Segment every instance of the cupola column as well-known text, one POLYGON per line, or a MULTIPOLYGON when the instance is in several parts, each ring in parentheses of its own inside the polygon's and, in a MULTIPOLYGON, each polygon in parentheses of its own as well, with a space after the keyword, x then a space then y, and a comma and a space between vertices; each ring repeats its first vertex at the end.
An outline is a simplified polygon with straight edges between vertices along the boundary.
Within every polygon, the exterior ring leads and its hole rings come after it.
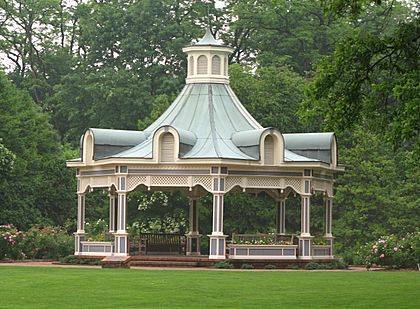
POLYGON ((301 195, 301 233, 299 237, 299 258, 304 259, 312 259, 312 241, 313 237, 310 233, 310 213, 311 191, 311 181, 308 179, 304 179, 304 194, 301 195))

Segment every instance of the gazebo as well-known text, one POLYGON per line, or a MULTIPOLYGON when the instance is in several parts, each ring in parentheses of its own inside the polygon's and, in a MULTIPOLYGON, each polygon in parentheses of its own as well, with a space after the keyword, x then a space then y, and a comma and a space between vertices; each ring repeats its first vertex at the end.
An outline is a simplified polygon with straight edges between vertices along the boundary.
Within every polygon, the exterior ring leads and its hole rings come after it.
POLYGON ((344 170, 337 163, 337 141, 334 133, 313 133, 283 134, 275 128, 263 128, 246 110, 229 86, 228 57, 232 50, 215 39, 208 29, 203 38, 196 43, 184 48, 188 62, 186 84, 179 95, 166 111, 152 124, 143 131, 100 129, 90 128, 82 135, 80 143, 81 158, 67 161, 67 167, 76 168, 78 202, 77 229, 75 236, 75 255, 115 256, 128 257, 128 234, 126 229, 127 195, 134 190, 156 191, 183 190, 189 198, 189 230, 187 237, 186 255, 200 255, 200 235, 198 223, 198 199, 209 191, 213 196, 212 232, 209 236, 209 259, 252 259, 333 259, 332 212, 333 184, 336 173, 344 170), (227 255, 226 236, 223 231, 224 195, 233 190, 248 192, 265 192, 276 200, 276 236, 285 235, 286 198, 291 192, 301 196, 301 231, 296 244, 251 245, 241 244, 231 244, 227 255), (113 242, 90 242, 85 239, 85 194, 96 188, 108 189, 109 195, 109 231, 113 236, 113 242), (325 245, 319 246, 313 245, 313 237, 310 231, 311 196, 317 191, 323 193, 325 198, 325 245))

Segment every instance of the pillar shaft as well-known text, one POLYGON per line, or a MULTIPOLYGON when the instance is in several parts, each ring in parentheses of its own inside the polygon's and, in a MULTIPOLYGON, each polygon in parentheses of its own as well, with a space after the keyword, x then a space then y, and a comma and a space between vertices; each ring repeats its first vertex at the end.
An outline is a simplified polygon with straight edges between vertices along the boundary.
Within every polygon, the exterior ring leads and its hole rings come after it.
POLYGON ((83 193, 79 193, 78 196, 78 201, 77 222, 77 230, 75 234, 75 255, 77 255, 82 254, 83 248, 82 244, 81 242, 85 240, 85 194, 83 193))
POLYGON ((310 196, 302 196, 301 199, 301 236, 310 236, 310 196))
POLYGON ((198 198, 194 197, 195 198, 189 197, 189 231, 186 236, 187 236, 187 244, 186 255, 200 255, 200 242, 199 225, 198 202, 198 198))
POLYGON ((329 236, 328 237, 332 236, 332 199, 327 197, 325 203, 326 208, 325 223, 325 236, 329 236))
POLYGON ((128 256, 128 235, 126 231, 126 215, 127 209, 126 205, 127 199, 127 195, 125 191, 118 191, 117 210, 117 222, 116 231, 114 234, 114 255, 123 256, 128 256))
POLYGON ((310 195, 302 195, 301 198, 301 234, 299 237, 299 258, 304 259, 312 259, 312 241, 313 237, 310 233, 310 195))
POLYGON ((78 193, 78 203, 77 222, 77 233, 84 233, 85 227, 85 195, 84 193, 80 193, 79 195, 78 193))
POLYGON ((110 193, 109 196, 109 232, 112 233, 116 231, 116 227, 115 225, 116 219, 115 221, 116 215, 116 201, 117 197, 112 193, 110 193))
POLYGON ((223 233, 223 217, 224 199, 224 195, 221 193, 213 193, 213 214, 212 229, 212 233, 213 234, 209 235, 210 241, 210 252, 209 259, 225 259, 226 257, 225 251, 226 251, 225 241, 226 237, 223 233))
POLYGON ((285 199, 280 199, 276 201, 276 231, 277 235, 285 235, 286 232, 285 227, 285 199))

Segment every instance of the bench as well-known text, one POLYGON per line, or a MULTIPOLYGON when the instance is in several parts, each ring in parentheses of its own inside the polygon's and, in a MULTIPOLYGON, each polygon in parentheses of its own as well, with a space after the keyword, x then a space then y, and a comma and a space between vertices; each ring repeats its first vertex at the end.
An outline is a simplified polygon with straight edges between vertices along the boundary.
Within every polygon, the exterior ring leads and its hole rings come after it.
POLYGON ((185 254, 186 245, 185 236, 180 234, 160 233, 142 233, 130 242, 130 255, 156 255, 160 254, 167 255, 181 255, 185 254))

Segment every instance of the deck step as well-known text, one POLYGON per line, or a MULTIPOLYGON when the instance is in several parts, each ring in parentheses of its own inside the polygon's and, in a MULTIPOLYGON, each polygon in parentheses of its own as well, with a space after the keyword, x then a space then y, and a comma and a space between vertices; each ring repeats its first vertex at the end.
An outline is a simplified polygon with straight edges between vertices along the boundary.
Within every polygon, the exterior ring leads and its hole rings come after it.
POLYGON ((146 267, 201 267, 206 266, 199 262, 185 261, 164 261, 144 260, 137 260, 135 261, 130 261, 130 267, 136 266, 141 267, 141 266, 146 267))

